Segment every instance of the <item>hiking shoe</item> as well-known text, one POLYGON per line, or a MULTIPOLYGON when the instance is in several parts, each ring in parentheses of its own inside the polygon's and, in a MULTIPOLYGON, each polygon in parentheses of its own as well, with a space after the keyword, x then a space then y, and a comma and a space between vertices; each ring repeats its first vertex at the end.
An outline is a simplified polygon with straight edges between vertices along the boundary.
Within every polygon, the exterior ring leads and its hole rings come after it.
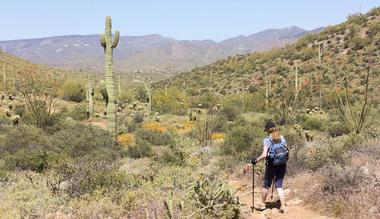
POLYGON ((261 211, 265 210, 266 208, 265 204, 261 203, 257 203, 259 204, 256 204, 255 209, 261 211))
POLYGON ((286 213, 287 211, 287 209, 285 205, 281 205, 280 209, 279 210, 280 213, 286 213))

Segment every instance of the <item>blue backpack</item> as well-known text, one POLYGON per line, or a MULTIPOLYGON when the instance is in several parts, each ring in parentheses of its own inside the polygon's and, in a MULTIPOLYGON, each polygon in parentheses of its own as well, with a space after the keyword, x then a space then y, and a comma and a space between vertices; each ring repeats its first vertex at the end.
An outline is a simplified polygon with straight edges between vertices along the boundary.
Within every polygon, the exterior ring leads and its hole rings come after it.
POLYGON ((289 153, 287 148, 285 146, 281 141, 277 142, 275 142, 269 138, 268 139, 271 143, 271 145, 269 149, 268 148, 268 153, 267 160, 269 165, 274 166, 285 166, 288 160, 289 153))

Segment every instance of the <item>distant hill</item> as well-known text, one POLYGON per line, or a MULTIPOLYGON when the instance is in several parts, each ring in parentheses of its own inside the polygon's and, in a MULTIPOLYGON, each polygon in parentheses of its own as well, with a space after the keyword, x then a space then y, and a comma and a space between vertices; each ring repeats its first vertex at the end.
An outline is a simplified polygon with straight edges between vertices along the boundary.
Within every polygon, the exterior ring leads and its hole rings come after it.
POLYGON ((65 70, 52 67, 46 65, 36 64, 20 58, 5 52, 0 49, 0 70, 1 74, 0 79, 1 82, 0 87, 0 92, 3 93, 4 91, 4 75, 6 76, 6 80, 7 92, 14 92, 15 87, 15 83, 17 80, 17 73, 22 72, 27 69, 32 69, 36 71, 41 74, 52 73, 51 75, 54 75, 55 79, 61 80, 65 77, 71 77, 72 75, 84 77, 85 73, 72 70, 65 70))
MULTIPOLYGON (((155 84, 156 90, 165 86, 176 87, 185 91, 190 95, 218 95, 222 96, 259 91, 263 94, 268 92, 269 97, 283 97, 286 90, 294 91, 295 83, 295 67, 298 66, 299 86, 303 93, 302 102, 307 106, 318 106, 319 90, 323 91, 323 96, 332 94, 335 88, 341 87, 345 78, 349 83, 354 95, 363 94, 366 77, 367 67, 370 66, 370 93, 375 96, 380 93, 380 8, 376 8, 363 15, 351 15, 346 22, 335 26, 329 26, 322 31, 318 30, 300 38, 297 42, 279 49, 274 49, 264 52, 258 52, 230 57, 205 66, 196 68, 155 84), (319 60, 319 44, 321 49, 321 56, 319 60)), ((229 43, 242 42, 242 49, 252 37, 239 37, 223 42, 229 43)), ((291 38, 303 35, 302 31, 294 27, 289 32, 293 34, 291 38)), ((277 39, 291 34, 278 33, 274 37, 273 30, 270 35, 277 39)), ((261 34, 256 34, 256 38, 262 38, 261 34)))
MULTIPOLYGON (((115 63, 116 69, 121 70, 135 71, 158 70, 177 70, 190 69, 194 67, 209 64, 219 59, 225 58, 232 55, 241 54, 257 51, 264 51, 276 47, 280 47, 295 41, 300 37, 310 32, 294 26, 289 28, 277 29, 269 29, 247 36, 240 36, 217 42, 210 40, 178 40, 157 35, 133 36, 121 36, 119 45, 115 51, 115 63)), ((59 67, 74 69, 99 70, 103 70, 103 50, 99 43, 99 35, 87 35, 85 36, 73 35, 71 36, 61 36, 33 39, 5 41, 0 41, 0 49, 33 62, 59 67)))

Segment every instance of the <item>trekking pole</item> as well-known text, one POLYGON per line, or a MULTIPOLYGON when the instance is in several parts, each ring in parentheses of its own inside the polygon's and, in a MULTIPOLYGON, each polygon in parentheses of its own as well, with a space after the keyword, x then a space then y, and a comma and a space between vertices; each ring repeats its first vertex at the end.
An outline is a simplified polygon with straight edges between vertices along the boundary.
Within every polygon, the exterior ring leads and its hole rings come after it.
POLYGON ((255 189, 254 182, 254 173, 255 175, 254 170, 254 166, 256 165, 252 165, 252 203, 251 210, 253 214, 255 209, 254 205, 255 207, 254 202, 254 187, 255 189))
POLYGON ((271 201, 273 201, 274 187, 274 183, 275 185, 274 180, 273 178, 272 188, 271 199, 271 201))

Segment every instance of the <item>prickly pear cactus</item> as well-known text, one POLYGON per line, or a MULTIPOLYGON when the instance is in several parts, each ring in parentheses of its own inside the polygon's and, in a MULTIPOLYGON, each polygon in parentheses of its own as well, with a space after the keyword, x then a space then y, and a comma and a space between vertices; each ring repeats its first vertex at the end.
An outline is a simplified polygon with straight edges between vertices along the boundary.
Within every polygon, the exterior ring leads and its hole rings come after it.
POLYGON ((116 30, 113 39, 112 37, 111 28, 112 30, 111 17, 107 15, 105 22, 105 33, 101 35, 100 42, 104 49, 105 55, 105 80, 107 92, 109 100, 107 107, 107 128, 110 133, 115 136, 117 131, 116 124, 116 108, 115 87, 115 79, 113 69, 113 50, 118 44, 120 32, 116 30))

